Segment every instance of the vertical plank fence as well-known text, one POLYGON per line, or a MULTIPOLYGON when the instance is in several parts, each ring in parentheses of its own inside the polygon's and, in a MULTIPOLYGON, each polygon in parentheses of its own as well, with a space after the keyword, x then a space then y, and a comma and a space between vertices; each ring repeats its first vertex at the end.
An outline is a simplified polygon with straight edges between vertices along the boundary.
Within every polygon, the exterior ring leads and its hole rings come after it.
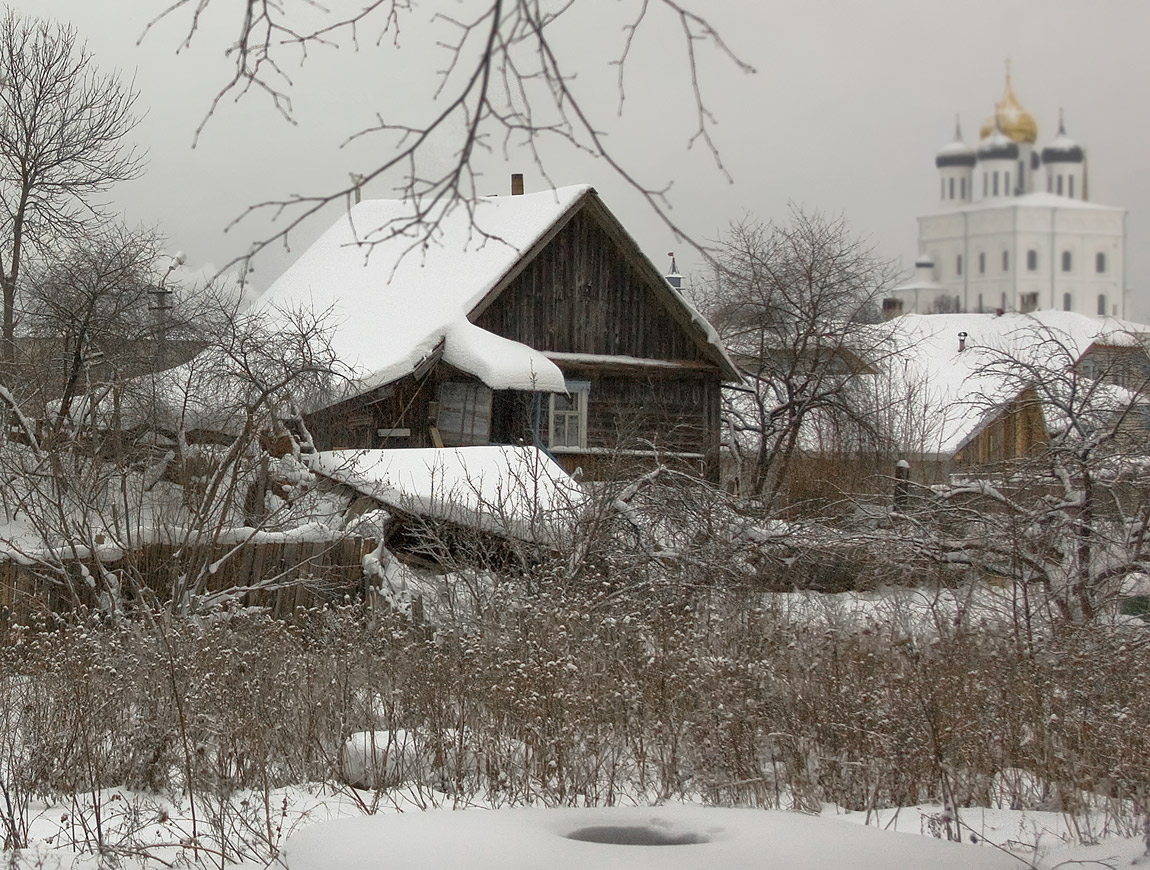
POLYGON ((233 543, 179 545, 164 543, 147 543, 112 560, 70 559, 64 549, 40 561, 0 557, 0 622, 23 622, 38 614, 71 611, 77 604, 99 610, 101 585, 86 579, 113 574, 127 603, 142 598, 163 603, 170 601, 177 590, 188 587, 187 577, 202 577, 195 591, 201 596, 235 589, 241 604, 268 608, 277 617, 289 616, 294 610, 358 598, 364 591, 362 558, 377 547, 376 539, 343 536, 332 540, 251 542, 238 547, 233 543))

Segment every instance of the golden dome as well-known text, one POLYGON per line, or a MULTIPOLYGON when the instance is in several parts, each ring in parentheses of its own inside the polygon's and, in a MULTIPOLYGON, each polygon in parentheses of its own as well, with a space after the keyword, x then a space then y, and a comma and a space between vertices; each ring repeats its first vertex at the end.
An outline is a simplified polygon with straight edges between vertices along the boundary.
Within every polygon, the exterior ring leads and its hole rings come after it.
POLYGON ((1037 125, 1033 116, 1023 109, 1012 90, 1010 74, 1008 66, 1005 93, 996 105, 995 113, 984 123, 980 130, 980 139, 984 139, 992 133, 996 126, 1014 142, 1032 144, 1037 141, 1037 125))

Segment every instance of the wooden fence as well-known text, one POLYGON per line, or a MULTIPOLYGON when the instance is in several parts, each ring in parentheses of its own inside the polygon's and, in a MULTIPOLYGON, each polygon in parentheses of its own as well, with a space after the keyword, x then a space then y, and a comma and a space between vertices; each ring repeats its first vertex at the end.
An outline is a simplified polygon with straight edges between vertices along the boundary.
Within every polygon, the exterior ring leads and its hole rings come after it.
POLYGON ((189 575, 202 577, 195 590, 200 596, 234 589, 243 605, 266 607, 277 616, 286 616, 297 609, 359 597, 364 589, 362 558, 376 548, 378 542, 369 538, 347 537, 324 541, 251 542, 238 547, 234 543, 181 545, 149 542, 114 559, 72 559, 65 550, 38 561, 0 558, 0 620, 25 621, 37 614, 70 611, 81 605, 98 610, 103 584, 91 582, 91 578, 110 575, 120 587, 122 598, 129 604, 142 598, 160 602, 169 602, 177 591, 186 588, 189 575))

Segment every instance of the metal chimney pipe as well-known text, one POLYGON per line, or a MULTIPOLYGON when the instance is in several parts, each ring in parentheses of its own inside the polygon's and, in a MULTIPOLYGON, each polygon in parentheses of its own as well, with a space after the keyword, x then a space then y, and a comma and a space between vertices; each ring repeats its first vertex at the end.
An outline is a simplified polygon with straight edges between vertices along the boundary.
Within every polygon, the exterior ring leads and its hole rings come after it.
POLYGON ((516 196, 524 194, 524 182, 522 173, 514 173, 511 177, 511 195, 516 196))
POLYGON ((967 337, 968 337, 968 333, 964 331, 958 333, 958 350, 960 353, 964 351, 967 337))

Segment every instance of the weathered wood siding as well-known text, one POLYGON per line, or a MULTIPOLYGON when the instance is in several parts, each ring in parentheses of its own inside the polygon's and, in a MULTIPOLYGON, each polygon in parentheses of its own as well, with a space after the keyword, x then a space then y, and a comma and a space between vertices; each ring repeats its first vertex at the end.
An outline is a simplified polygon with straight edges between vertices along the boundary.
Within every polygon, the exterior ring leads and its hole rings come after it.
MULTIPOLYGON (((184 546, 156 543, 128 552, 116 561, 104 561, 99 569, 91 559, 81 561, 91 576, 105 570, 121 577, 121 588, 130 596, 134 588, 146 590, 162 603, 169 599, 178 581, 177 574, 218 562, 217 570, 206 576, 200 594, 232 589, 251 589, 241 596, 244 605, 268 607, 276 616, 286 616, 299 607, 309 607, 359 596, 364 588, 362 557, 376 548, 376 540, 350 537, 324 541, 250 543, 237 552, 232 544, 184 546)), ((72 610, 76 604, 73 592, 80 597, 80 604, 95 610, 96 596, 82 577, 80 561, 66 560, 54 567, 4 559, 0 561, 0 620, 27 621, 32 615, 72 610)))
POLYGON ((661 299, 669 291, 655 285, 621 249, 587 207, 575 215, 551 242, 474 321, 479 327, 543 351, 638 357, 646 359, 704 361, 703 351, 675 319, 661 299))

